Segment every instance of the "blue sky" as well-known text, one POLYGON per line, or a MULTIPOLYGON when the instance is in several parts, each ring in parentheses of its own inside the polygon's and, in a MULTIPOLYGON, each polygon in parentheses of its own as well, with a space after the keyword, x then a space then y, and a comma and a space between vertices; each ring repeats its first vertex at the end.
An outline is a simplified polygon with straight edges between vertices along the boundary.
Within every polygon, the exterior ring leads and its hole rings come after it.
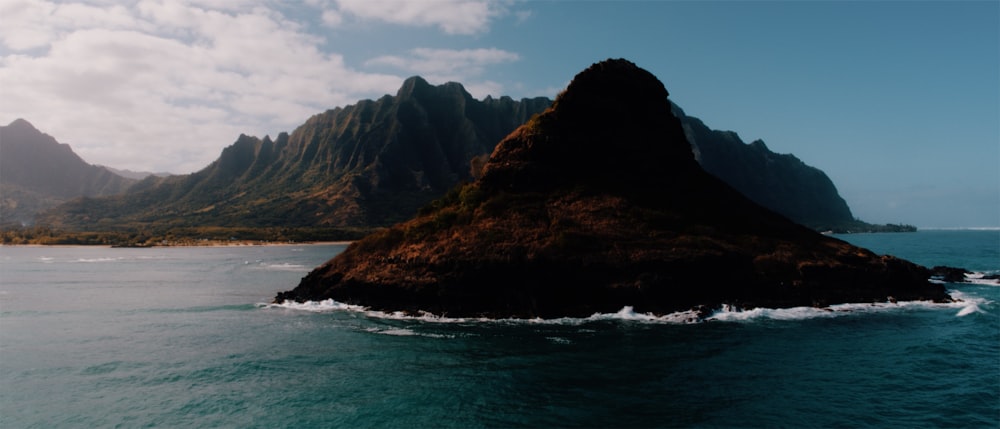
POLYGON ((0 123, 22 117, 73 148, 89 162, 136 170, 188 173, 207 165, 241 133, 261 136, 290 130, 320 111, 395 92, 406 77, 420 74, 432 82, 461 81, 474 96, 554 97, 579 70, 608 57, 625 57, 658 76, 670 91, 672 100, 713 128, 736 131, 746 142, 762 138, 773 151, 793 154, 829 175, 858 218, 876 223, 901 222, 926 227, 1000 227, 1000 2, 862 2, 773 1, 769 2, 580 1, 308 0, 300 2, 224 0, 199 2, 150 0, 56 2, 7 0, 0 7, 0 123))

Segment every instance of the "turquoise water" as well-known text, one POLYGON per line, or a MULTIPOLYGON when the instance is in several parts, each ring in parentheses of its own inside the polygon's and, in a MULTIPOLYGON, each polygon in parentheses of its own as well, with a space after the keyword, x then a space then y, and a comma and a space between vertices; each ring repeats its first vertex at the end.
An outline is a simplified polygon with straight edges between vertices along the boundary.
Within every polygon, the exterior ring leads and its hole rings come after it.
MULTIPOLYGON (((115 249, 106 248, 0 247, 0 427, 650 427, 1000 427, 1000 286, 981 284, 948 285, 965 302, 946 305, 917 304, 843 306, 832 312, 810 309, 720 312, 709 322, 690 324, 675 318, 651 318, 631 313, 545 322, 411 319, 344 310, 331 303, 297 307, 264 305, 276 292, 290 288, 313 267, 344 248, 336 245, 258 247, 115 249)), ((987 273, 1000 272, 1000 231, 923 231, 911 234, 871 234, 840 237, 882 253, 891 253, 925 265, 956 265, 987 273)))

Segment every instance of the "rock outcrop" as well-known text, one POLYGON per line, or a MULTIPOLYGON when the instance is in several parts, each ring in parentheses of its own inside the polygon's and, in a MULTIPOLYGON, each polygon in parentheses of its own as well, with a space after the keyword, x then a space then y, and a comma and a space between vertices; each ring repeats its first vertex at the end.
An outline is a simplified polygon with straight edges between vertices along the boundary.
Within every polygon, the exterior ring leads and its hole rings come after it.
POLYGON ((578 74, 550 108, 510 134, 493 150, 479 181, 456 188, 424 209, 415 218, 366 237, 306 276, 294 290, 277 294, 276 302, 330 299, 387 311, 424 311, 452 316, 537 317, 583 316, 632 306, 638 312, 667 313, 702 306, 777 307, 896 300, 949 300, 942 286, 928 282, 928 269, 890 256, 882 256, 810 230, 756 204, 698 166, 678 119, 672 114, 667 91, 655 76, 625 60, 607 60, 578 74))

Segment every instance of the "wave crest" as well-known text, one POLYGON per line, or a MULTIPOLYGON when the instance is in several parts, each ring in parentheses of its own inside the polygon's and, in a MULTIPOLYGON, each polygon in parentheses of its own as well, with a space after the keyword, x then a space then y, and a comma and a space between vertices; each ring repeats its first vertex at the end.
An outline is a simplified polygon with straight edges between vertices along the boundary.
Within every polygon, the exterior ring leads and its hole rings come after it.
POLYGON ((421 321, 439 323, 463 323, 476 322, 575 325, 601 321, 615 321, 672 324, 686 324, 708 322, 740 322, 762 320, 792 321, 912 309, 940 310, 945 309, 957 309, 956 317, 961 317, 976 313, 987 313, 980 307, 993 302, 984 298, 969 296, 959 291, 949 291, 956 301, 947 303, 936 303, 928 301, 914 301, 842 304, 820 307, 766 308, 740 309, 729 305, 706 313, 694 309, 662 315, 635 312, 633 306, 626 306, 614 313, 598 313, 582 318, 567 317, 554 319, 478 318, 447 317, 425 312, 415 315, 398 312, 387 312, 371 310, 363 306, 346 304, 330 299, 319 301, 309 301, 302 303, 286 301, 278 304, 261 304, 267 308, 281 308, 301 311, 318 312, 342 311, 359 313, 372 318, 421 321))

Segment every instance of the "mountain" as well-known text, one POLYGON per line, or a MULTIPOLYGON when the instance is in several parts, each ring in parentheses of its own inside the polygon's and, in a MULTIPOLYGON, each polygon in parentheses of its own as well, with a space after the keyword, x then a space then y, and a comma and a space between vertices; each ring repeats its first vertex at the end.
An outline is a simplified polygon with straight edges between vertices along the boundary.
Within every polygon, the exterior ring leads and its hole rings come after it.
POLYGON ((577 317, 617 311, 631 305, 635 311, 662 314, 731 304, 741 308, 806 306, 894 300, 949 300, 943 286, 928 282, 929 270, 890 256, 881 256, 803 227, 753 202, 699 166, 679 120, 671 112, 667 91, 657 77, 625 60, 607 60, 580 72, 549 109, 501 140, 489 158, 478 181, 458 187, 408 221, 363 238, 306 276, 294 290, 277 294, 275 302, 329 299, 382 311, 427 312, 458 317, 577 317))
POLYGON ((433 86, 418 76, 406 80, 395 96, 386 96, 314 115, 290 134, 282 133, 272 140, 241 135, 234 144, 224 149, 219 158, 200 172, 167 178, 147 177, 124 196, 78 200, 46 215, 48 224, 73 228, 111 228, 124 225, 201 226, 205 225, 370 227, 390 224, 412 215, 417 208, 438 197, 460 182, 470 180, 470 161, 476 156, 490 152, 498 140, 552 103, 545 98, 514 100, 508 97, 476 100, 457 83, 433 86))
POLYGON ((709 129, 699 118, 687 116, 679 106, 672 104, 672 112, 679 118, 687 138, 691 142, 695 157, 704 169, 738 190, 752 200, 793 220, 816 229, 829 229, 833 227, 864 223, 856 221, 850 209, 826 174, 817 168, 807 165, 791 154, 778 154, 771 151, 761 139, 748 144, 744 143, 735 132, 709 129))
MULTIPOLYGON (((77 200, 44 216, 45 223, 77 229, 113 228, 125 225, 198 226, 210 225, 371 227, 387 225, 413 214, 416 209, 462 181, 470 180, 470 165, 477 163, 476 155, 488 154, 502 137, 552 103, 546 97, 515 101, 507 97, 476 101, 456 82, 433 87, 419 76, 406 80, 397 94, 334 109, 312 117, 290 135, 282 133, 274 140, 241 135, 216 161, 198 173, 168 178, 149 177, 125 196, 77 200)), ((672 105, 701 165, 760 204, 813 228, 858 223, 824 172, 806 165, 792 155, 774 154, 760 141, 747 145, 734 132, 710 130, 696 117, 687 116, 677 105, 672 105)))
POLYGON ((139 172, 126 169, 117 169, 112 167, 106 166, 101 166, 116 174, 123 177, 136 180, 141 180, 151 176, 166 177, 171 175, 171 173, 164 172, 160 172, 156 173, 143 171, 139 172))
POLYGON ((59 143, 52 137, 38 130, 26 120, 18 119, 5 126, 0 126, 0 223, 30 223, 37 212, 53 207, 72 198, 105 196, 122 193, 136 181, 119 176, 103 167, 88 164, 72 151, 69 145, 59 143))

